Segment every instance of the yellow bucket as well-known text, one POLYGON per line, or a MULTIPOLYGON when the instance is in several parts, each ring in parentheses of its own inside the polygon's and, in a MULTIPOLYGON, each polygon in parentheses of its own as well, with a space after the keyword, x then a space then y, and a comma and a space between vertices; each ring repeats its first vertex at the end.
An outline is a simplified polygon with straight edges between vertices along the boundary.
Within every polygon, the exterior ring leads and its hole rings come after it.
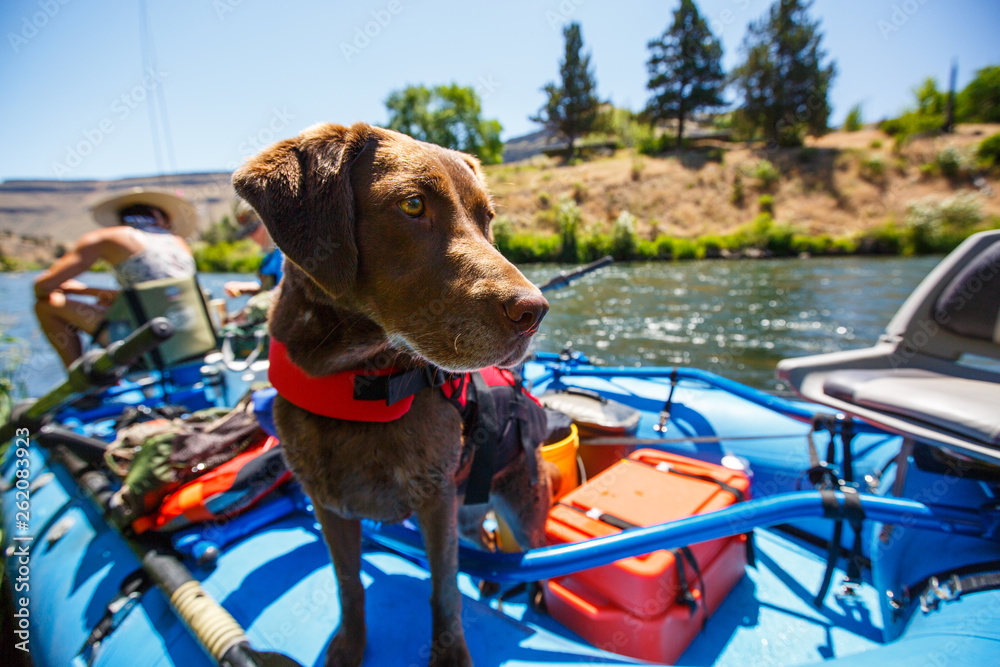
MULTIPOLYGON (((560 488, 554 490, 554 500, 557 500, 579 485, 579 472, 577 464, 577 452, 579 448, 579 438, 576 424, 571 424, 571 434, 564 439, 557 442, 542 446, 541 452, 544 459, 557 465, 561 474, 560 488)), ((516 552, 520 551, 515 539, 509 528, 500 516, 496 516, 497 526, 497 545, 502 552, 516 552)))
POLYGON ((576 424, 571 424, 571 434, 564 439, 554 443, 542 446, 541 452, 544 459, 557 465, 561 474, 561 484, 554 494, 554 500, 557 500, 579 485, 579 472, 577 464, 577 455, 579 447, 579 437, 576 424))

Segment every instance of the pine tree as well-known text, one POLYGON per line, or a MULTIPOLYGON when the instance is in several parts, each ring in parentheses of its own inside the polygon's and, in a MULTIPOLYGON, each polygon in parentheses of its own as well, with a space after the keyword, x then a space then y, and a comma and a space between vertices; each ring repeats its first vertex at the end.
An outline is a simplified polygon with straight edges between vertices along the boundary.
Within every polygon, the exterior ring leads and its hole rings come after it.
POLYGON ((560 64, 561 85, 551 82, 542 87, 548 100, 531 120, 542 123, 548 128, 566 138, 569 146, 569 160, 574 158, 576 140, 592 129, 598 117, 599 101, 596 94, 596 80, 590 64, 590 54, 582 54, 582 38, 579 23, 573 22, 564 29, 565 45, 564 57, 560 64))
POLYGON ((671 118, 678 120, 677 149, 681 149, 685 118, 701 109, 724 106, 722 95, 725 85, 725 76, 722 69, 722 49, 719 41, 714 36, 692 0, 681 0, 681 5, 674 13, 673 23, 660 38, 647 43, 652 55, 647 63, 649 78, 647 88, 654 93, 647 105, 646 114, 654 120, 671 118))
POLYGON ((836 70, 833 63, 823 64, 826 54, 820 47, 819 22, 810 20, 807 11, 812 3, 808 0, 777 0, 762 19, 751 23, 742 46, 746 61, 733 72, 733 79, 742 98, 742 106, 738 113, 743 125, 752 130, 762 130, 767 139, 780 145, 793 145, 800 142, 803 128, 817 135, 826 130, 830 111, 828 91, 836 70))

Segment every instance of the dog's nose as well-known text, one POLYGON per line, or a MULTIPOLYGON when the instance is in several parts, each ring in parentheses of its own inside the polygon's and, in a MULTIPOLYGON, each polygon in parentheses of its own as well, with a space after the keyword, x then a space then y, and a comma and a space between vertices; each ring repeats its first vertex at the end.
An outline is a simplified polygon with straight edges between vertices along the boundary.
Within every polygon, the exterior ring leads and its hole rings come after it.
POLYGON ((504 302, 503 306, 506 316, 512 323, 518 335, 530 336, 536 332, 541 321, 549 308, 547 300, 539 293, 522 292, 513 296, 504 302))

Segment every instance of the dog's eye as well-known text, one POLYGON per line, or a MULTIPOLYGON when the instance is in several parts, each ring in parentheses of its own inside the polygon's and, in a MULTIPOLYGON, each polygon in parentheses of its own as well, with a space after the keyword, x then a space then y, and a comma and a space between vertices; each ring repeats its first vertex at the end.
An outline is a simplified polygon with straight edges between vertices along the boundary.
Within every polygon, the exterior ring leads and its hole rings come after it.
POLYGON ((414 196, 403 200, 398 205, 399 209, 407 216, 415 218, 420 217, 424 211, 424 203, 422 197, 414 196))

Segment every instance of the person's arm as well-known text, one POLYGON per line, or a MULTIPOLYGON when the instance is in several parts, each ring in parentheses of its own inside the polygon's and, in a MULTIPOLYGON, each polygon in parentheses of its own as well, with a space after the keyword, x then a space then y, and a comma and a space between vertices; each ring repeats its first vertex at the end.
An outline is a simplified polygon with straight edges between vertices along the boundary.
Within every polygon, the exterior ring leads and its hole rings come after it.
POLYGON ((58 289, 67 294, 85 295, 95 297, 100 301, 109 304, 119 294, 121 290, 109 288, 101 288, 91 287, 75 279, 72 278, 63 282, 58 289))
MULTIPOLYGON (((34 283, 34 290, 37 298, 44 298, 56 290, 60 290, 63 284, 90 268, 96 261, 102 257, 105 243, 104 230, 96 230, 83 235, 77 242, 73 248, 55 261, 50 267, 37 277, 34 283)), ((84 284, 74 280, 67 285, 72 290, 84 284)))
POLYGON ((224 289, 230 297, 237 297, 246 294, 255 294, 261 291, 261 284, 256 282, 230 281, 224 284, 224 289))

